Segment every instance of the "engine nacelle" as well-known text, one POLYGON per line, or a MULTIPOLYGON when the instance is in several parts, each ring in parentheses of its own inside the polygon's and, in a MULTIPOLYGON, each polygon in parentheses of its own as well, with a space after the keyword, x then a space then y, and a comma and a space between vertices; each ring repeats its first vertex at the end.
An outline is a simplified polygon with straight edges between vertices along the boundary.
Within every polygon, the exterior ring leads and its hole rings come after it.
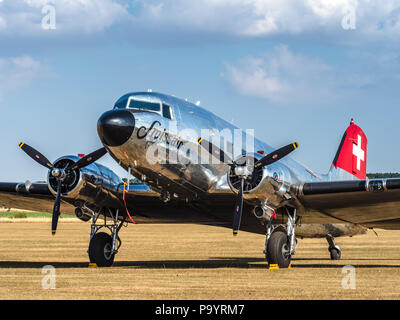
MULTIPOLYGON (((255 168, 253 174, 245 180, 244 187, 244 198, 258 205, 263 206, 267 205, 278 208, 283 201, 290 199, 290 185, 296 183, 297 179, 293 176, 288 168, 280 162, 278 162, 262 168, 255 168)), ((228 183, 233 192, 238 193, 240 186, 240 178, 236 173, 235 169, 231 168, 227 176, 228 183)), ((258 154, 246 155, 236 160, 237 163, 254 163, 259 160, 262 156, 258 154)), ((262 216, 261 209, 253 214, 262 216)))
MULTIPOLYGON (((118 208, 121 204, 117 196, 119 185, 124 182, 113 172, 107 168, 97 163, 93 163, 83 168, 71 171, 64 180, 62 184, 61 192, 62 198, 79 208, 84 205, 96 209, 100 209, 104 207, 113 207, 118 208)), ((76 163, 80 158, 76 156, 65 156, 56 160, 53 165, 55 168, 64 169, 72 163, 76 163)), ((52 176, 50 171, 48 175, 48 183, 49 189, 53 195, 56 195, 58 182, 56 178, 52 176)), ((82 216, 84 220, 87 218, 82 216)))

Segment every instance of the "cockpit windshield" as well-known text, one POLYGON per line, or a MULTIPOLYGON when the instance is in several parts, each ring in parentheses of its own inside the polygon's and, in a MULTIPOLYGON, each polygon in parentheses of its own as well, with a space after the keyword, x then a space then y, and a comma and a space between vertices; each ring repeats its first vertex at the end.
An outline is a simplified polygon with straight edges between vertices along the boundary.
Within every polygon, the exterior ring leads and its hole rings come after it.
POLYGON ((159 112, 160 110, 160 103, 158 102, 147 101, 131 99, 128 106, 129 109, 145 110, 150 111, 159 112))
POLYGON ((157 113, 164 116, 165 118, 172 119, 172 108, 166 105, 164 105, 160 99, 156 97, 148 95, 131 95, 127 94, 127 95, 121 97, 114 105, 114 109, 127 109, 131 110, 135 113, 135 110, 140 111, 145 111, 157 113), (161 107, 163 104, 163 110, 161 107))

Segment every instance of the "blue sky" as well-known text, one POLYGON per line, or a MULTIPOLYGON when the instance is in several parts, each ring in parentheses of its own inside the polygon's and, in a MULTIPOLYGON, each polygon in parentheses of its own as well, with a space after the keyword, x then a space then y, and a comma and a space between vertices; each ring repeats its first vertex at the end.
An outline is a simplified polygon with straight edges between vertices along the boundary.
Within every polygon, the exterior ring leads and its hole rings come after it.
MULTIPOLYGON (((352 118, 363 128, 368 138, 368 156, 367 171, 372 172, 400 171, 400 150, 397 146, 400 91, 400 45, 400 1, 346 0, 327 1, 321 0, 230 0, 169 1, 158 0, 136 1, 88 0, 73 1, 61 0, 0 0, 0 104, 1 118, 0 135, 2 150, 0 161, 0 181, 19 181, 44 179, 47 172, 20 151, 17 144, 21 140, 37 148, 51 160, 66 154, 88 153, 101 146, 96 130, 97 118, 125 93, 150 89, 201 102, 202 106, 242 128, 254 128, 256 135, 276 148, 296 140, 301 147, 293 154, 294 158, 317 172, 327 173, 343 133, 352 118), (56 29, 42 29, 43 9, 52 6, 56 14, 56 29), (342 27, 345 16, 353 20, 355 29, 342 27)), ((109 157, 101 160, 120 175, 125 175, 109 157)))

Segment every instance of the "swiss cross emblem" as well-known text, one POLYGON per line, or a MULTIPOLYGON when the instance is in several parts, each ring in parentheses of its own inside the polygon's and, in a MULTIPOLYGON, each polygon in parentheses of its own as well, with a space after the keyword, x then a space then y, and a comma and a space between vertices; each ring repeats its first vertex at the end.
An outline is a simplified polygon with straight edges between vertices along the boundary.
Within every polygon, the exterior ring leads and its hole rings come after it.
POLYGON ((353 157, 354 155, 357 159, 357 170, 360 171, 361 169, 361 161, 365 161, 365 152, 362 148, 362 137, 359 135, 358 134, 357 144, 353 144, 353 157))

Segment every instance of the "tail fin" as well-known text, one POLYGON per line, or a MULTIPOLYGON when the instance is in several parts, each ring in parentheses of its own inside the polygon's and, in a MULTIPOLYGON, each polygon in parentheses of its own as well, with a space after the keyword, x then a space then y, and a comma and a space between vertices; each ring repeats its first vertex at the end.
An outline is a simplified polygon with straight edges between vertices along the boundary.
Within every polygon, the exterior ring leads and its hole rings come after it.
POLYGON ((362 129, 353 123, 355 122, 351 119, 350 126, 346 129, 331 167, 329 174, 330 180, 343 180, 366 179, 367 148, 367 138, 362 129))

